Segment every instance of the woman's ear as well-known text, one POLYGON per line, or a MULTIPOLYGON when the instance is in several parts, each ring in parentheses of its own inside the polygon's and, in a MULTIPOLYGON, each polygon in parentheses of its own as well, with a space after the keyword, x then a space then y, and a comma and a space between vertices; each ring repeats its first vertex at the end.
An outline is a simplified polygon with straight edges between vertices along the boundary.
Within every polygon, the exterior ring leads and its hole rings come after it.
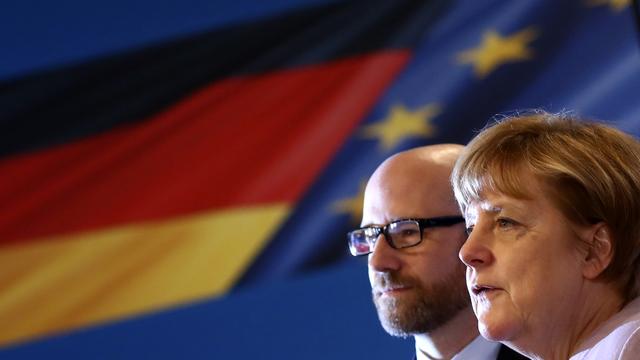
POLYGON ((601 222, 592 226, 589 231, 585 234, 587 238, 582 239, 589 244, 589 246, 585 255, 583 267, 583 276, 588 279, 592 280, 595 279, 608 267, 612 260, 613 256, 613 240, 611 231, 608 225, 603 222, 601 222))

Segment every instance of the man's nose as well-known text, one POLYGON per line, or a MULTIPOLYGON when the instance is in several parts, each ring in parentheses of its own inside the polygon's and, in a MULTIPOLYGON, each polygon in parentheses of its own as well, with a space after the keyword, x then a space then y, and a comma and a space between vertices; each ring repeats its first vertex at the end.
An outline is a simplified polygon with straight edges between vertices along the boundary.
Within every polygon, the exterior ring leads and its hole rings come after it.
POLYGON ((398 270, 400 268, 401 262, 398 256, 399 250, 393 248, 388 242, 384 234, 380 234, 374 245, 373 252, 370 254, 368 259, 369 267, 378 272, 386 272, 398 270))

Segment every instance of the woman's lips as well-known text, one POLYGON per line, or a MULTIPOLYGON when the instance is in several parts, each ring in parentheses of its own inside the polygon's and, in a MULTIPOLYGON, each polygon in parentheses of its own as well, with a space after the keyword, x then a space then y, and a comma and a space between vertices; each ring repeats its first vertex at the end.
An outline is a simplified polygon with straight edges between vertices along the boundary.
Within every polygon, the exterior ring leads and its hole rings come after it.
POLYGON ((473 285, 471 289, 472 293, 476 296, 487 296, 494 293, 498 290, 501 290, 498 288, 493 286, 487 285, 473 285))

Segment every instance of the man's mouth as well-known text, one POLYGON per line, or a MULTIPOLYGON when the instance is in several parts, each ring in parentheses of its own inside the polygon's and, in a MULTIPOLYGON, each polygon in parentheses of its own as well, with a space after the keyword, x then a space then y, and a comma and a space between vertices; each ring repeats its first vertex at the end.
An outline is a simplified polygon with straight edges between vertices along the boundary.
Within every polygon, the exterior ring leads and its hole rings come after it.
POLYGON ((392 286, 389 286, 378 290, 378 293, 382 295, 394 295, 402 293, 407 291, 411 289, 411 287, 410 286, 402 285, 396 285, 392 286))

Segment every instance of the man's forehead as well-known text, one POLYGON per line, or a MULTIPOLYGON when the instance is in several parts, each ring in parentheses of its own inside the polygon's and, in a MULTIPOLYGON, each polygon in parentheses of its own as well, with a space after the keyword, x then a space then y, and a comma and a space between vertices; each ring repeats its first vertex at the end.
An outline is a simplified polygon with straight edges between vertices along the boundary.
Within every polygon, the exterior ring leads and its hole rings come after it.
POLYGON ((402 218, 415 217, 420 215, 421 210, 424 206, 413 200, 404 191, 396 192, 392 187, 386 186, 374 186, 366 188, 363 211, 362 226, 375 225, 382 225, 402 218))
POLYGON ((433 151, 422 149, 415 149, 394 155, 381 164, 370 178, 365 190, 363 217, 361 225, 383 224, 400 219, 407 218, 440 216, 445 211, 447 215, 459 213, 450 184, 449 180, 454 158, 446 161, 442 159, 438 160, 433 157, 433 151))
POLYGON ((375 172, 382 176, 396 174, 400 173, 407 174, 407 176, 423 176, 427 174, 432 174, 436 175, 441 172, 447 173, 449 168, 452 168, 453 164, 446 164, 436 160, 432 157, 419 156, 412 153, 402 153, 385 160, 375 172))
POLYGON ((386 187, 378 188, 370 187, 365 194, 363 213, 363 217, 361 225, 365 226, 372 225, 381 225, 401 219, 414 218, 424 218, 454 215, 459 214, 459 209, 455 201, 450 187, 446 184, 443 186, 429 186, 426 184, 419 184, 422 185, 413 189, 409 188, 403 190, 401 189, 386 187))

